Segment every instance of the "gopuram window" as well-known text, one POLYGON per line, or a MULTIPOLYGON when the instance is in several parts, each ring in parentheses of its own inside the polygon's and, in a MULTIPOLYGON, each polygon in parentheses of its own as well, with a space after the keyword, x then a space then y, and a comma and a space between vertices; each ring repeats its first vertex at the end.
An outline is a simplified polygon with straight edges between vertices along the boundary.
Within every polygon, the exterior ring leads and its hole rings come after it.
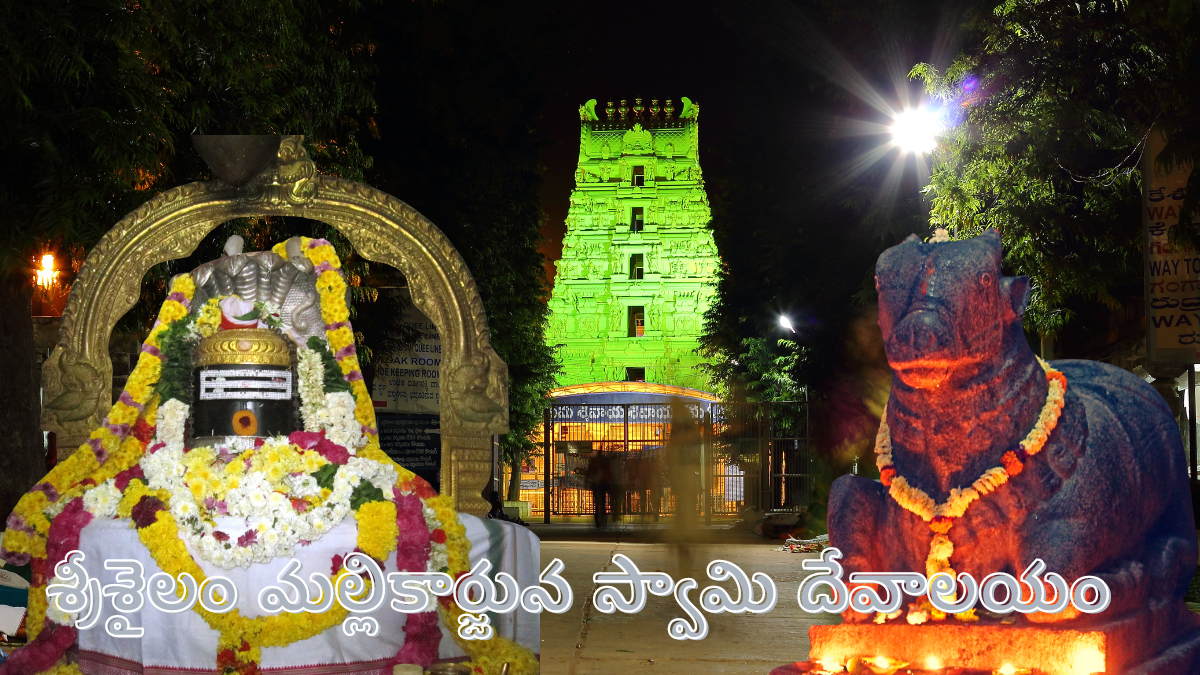
POLYGON ((626 376, 625 380, 631 382, 645 382, 645 368, 627 367, 626 369, 626 376))
POLYGON ((632 185, 635 187, 643 187, 645 182, 644 166, 632 166, 632 185))
POLYGON ((644 312, 644 307, 640 306, 630 306, 628 309, 628 337, 643 337, 645 329, 644 312))
POLYGON ((629 276, 631 280, 639 280, 644 278, 644 259, 643 254, 633 254, 630 259, 630 271, 629 276))
POLYGON ((633 207, 631 210, 631 232, 639 232, 643 231, 644 221, 644 207, 633 207))

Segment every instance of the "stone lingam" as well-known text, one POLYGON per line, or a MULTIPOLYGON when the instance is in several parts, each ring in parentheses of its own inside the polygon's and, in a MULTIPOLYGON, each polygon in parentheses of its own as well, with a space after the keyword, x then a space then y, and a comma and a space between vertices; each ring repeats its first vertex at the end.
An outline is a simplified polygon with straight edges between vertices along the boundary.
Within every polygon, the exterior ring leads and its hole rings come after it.
POLYGON ((1111 591, 1111 604, 1100 613, 1084 614, 1070 606, 1058 613, 993 613, 978 609, 951 616, 934 609, 925 597, 906 597, 900 611, 872 616, 847 608, 840 624, 811 627, 809 661, 777 668, 775 674, 814 672, 888 673, 900 671, 1043 673, 1056 675, 1200 673, 1200 620, 1182 601, 1197 562, 1197 541, 1181 438, 1174 418, 1160 394, 1137 376, 1107 364, 1081 360, 1042 362, 1031 352, 1020 321, 1031 293, 1027 277, 1001 277, 1001 243, 995 230, 971 239, 951 242, 941 231, 928 243, 913 236, 882 254, 876 268, 880 324, 894 378, 876 445, 881 481, 850 475, 834 481, 829 500, 830 545, 842 551, 844 574, 868 572, 965 573, 980 581, 997 572, 1018 576, 1037 558, 1070 583, 1084 576, 1097 576, 1111 591))

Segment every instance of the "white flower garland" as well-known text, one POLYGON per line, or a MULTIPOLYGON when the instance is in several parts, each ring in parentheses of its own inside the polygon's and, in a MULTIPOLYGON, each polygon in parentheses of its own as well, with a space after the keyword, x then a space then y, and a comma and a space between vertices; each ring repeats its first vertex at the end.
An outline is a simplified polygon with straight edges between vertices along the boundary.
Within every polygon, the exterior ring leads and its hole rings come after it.
POLYGON ((104 483, 93 488, 83 494, 83 508, 97 518, 103 518, 112 517, 116 515, 118 505, 122 497, 121 491, 115 487, 115 479, 110 479, 104 483))
POLYGON ((318 351, 306 348, 297 348, 297 376, 304 430, 312 432, 324 431, 328 440, 344 447, 353 455, 366 444, 367 439, 362 432, 362 427, 355 417, 356 403, 351 393, 347 391, 324 393, 324 364, 318 351))
MULTIPOLYGON (((449 566, 448 547, 446 543, 440 543, 431 540, 431 549, 426 571, 433 572, 442 571, 449 566)), ((423 516, 430 534, 437 529, 442 528, 442 524, 438 519, 435 509, 431 508, 423 498, 422 500, 423 516)))
MULTIPOLYGON (((213 535, 221 528, 207 517, 187 483, 183 442, 163 437, 164 446, 144 456, 140 464, 151 489, 166 489, 170 494, 169 509, 180 525, 180 534, 196 554, 214 564, 226 569, 267 562, 276 557, 293 555, 294 547, 302 541, 316 541, 353 511, 349 499, 361 482, 367 481, 389 496, 398 479, 395 468, 372 460, 352 456, 335 474, 330 494, 323 503, 301 513, 296 511, 284 490, 298 497, 321 493, 312 475, 285 475, 278 486, 272 483, 262 471, 248 471, 224 497, 228 517, 242 519, 247 530, 242 534, 227 533, 224 542, 213 535), (239 543, 238 539, 252 531, 254 541, 239 543)), ((225 449, 235 455, 245 450, 235 447, 244 444, 245 438, 229 437, 225 449)), ((265 442, 277 445, 291 445, 286 437, 278 437, 265 442)), ((97 510, 108 507, 102 495, 94 498, 97 510)), ((169 417, 176 414, 187 415, 187 406, 164 413, 169 417)))
POLYGON ((297 350, 297 372, 298 388, 301 400, 301 415, 305 431, 316 432, 321 430, 319 415, 324 401, 324 366, 320 355, 317 351, 300 346, 297 350))
POLYGON ((324 431, 327 439, 346 448, 354 456, 367 440, 362 431, 362 426, 355 417, 356 404, 351 393, 347 391, 324 393, 324 403, 317 417, 320 429, 324 431))

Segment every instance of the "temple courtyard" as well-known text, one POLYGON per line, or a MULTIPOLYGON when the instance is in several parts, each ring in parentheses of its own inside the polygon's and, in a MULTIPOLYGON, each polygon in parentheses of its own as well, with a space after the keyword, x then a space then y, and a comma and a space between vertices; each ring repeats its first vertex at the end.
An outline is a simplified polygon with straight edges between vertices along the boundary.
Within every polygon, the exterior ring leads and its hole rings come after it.
MULTIPOLYGON (((714 543, 711 536, 697 538, 707 542, 692 545, 681 555, 680 547, 667 543, 647 543, 648 536, 618 536, 610 532, 608 541, 542 541, 541 554, 543 567, 557 556, 566 564, 564 575, 576 593, 573 608, 563 615, 542 614, 542 673, 580 675, 639 672, 690 675, 697 673, 765 673, 786 662, 805 658, 808 651, 808 627, 816 623, 836 623, 836 617, 804 613, 795 601, 799 583, 806 575, 800 561, 816 554, 796 554, 777 550, 783 542, 739 536, 732 542, 714 543), (692 602, 699 603, 699 590, 714 583, 706 577, 704 566, 711 560, 722 559, 738 564, 748 575, 763 571, 775 581, 780 600, 771 612, 761 615, 708 614, 709 636, 701 641, 677 641, 668 636, 667 627, 672 618, 685 616, 673 598, 650 596, 643 611, 635 615, 599 613, 589 602, 594 589, 591 575, 606 568, 619 572, 609 562, 615 553, 624 553, 644 571, 665 571, 677 579, 689 576, 698 580, 699 588, 691 593, 692 602), (681 557, 692 560, 689 572, 680 573, 681 557)), ((570 536, 559 527, 557 536, 570 536)))

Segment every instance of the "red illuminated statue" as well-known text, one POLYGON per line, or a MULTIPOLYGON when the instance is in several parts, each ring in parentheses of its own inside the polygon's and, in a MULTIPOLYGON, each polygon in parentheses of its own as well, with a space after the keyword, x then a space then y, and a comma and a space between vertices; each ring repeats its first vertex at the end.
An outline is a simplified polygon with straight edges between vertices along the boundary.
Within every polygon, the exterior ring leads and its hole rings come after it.
MULTIPOLYGON (((1000 235, 992 231, 965 241, 923 242, 914 236, 885 252, 878 261, 879 321, 894 378, 877 445, 882 481, 847 475, 833 483, 829 505, 830 541, 843 552, 845 572, 967 572, 979 580, 997 571, 1019 576, 1036 557, 1069 582, 1086 575, 1097 575, 1111 588, 1112 604, 1101 614, 1081 615, 1076 611, 1017 615, 1018 624, 1098 630, 1097 626, 1125 625, 1124 645, 1110 644, 1109 659, 1121 648, 1126 663, 1150 663, 1164 654, 1196 653, 1183 661, 1200 670, 1200 618, 1187 611, 1182 600, 1197 563, 1197 541, 1187 478, 1186 460, 1177 423, 1162 397, 1138 376, 1106 364, 1079 359, 1041 363, 1030 348, 1020 322, 1031 292, 1027 277, 1002 277, 1000 235)), ((917 598, 897 622, 928 622, 917 598)), ((848 610, 846 621, 885 620, 848 610)), ((947 625, 964 624, 946 616, 947 625)))

